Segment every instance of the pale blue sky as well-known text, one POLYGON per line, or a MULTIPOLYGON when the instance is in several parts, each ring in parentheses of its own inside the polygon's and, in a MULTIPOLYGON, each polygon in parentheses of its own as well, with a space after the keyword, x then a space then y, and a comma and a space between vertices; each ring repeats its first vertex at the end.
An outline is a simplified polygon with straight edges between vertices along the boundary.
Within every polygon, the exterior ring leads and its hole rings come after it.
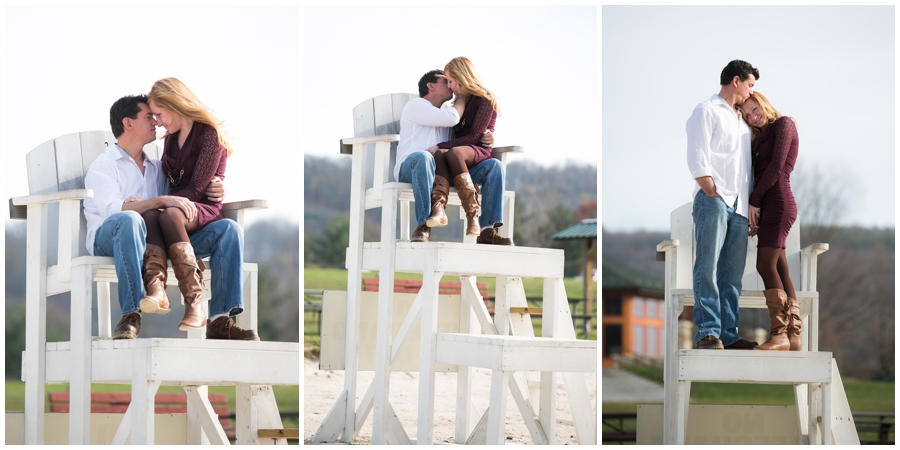
POLYGON ((227 168, 228 200, 269 199, 271 210, 247 213, 247 223, 276 216, 299 221, 300 205, 298 176, 302 162, 298 125, 300 121, 300 6, 180 6, 176 9, 141 6, 5 6, 4 111, 3 161, 5 198, 29 194, 25 169, 25 154, 45 141, 73 132, 109 129, 109 107, 122 95, 147 93, 155 80, 172 75, 182 80, 224 120, 235 149, 227 168))
POLYGON ((758 7, 704 6, 686 7, 650 6, 642 7, 602 6, 602 116, 603 138, 602 165, 602 224, 609 230, 668 230, 671 211, 690 201, 694 182, 687 169, 685 123, 695 105, 719 92, 719 73, 730 60, 743 58, 761 71, 756 87, 784 114, 796 118, 800 140, 799 155, 795 175, 815 164, 832 177, 849 177, 855 187, 849 195, 851 204, 841 215, 843 225, 895 226, 895 12, 893 6, 846 7, 834 6, 758 7))
POLYGON ((451 6, 403 6, 351 7, 308 6, 304 8, 304 154, 339 157, 338 140, 353 136, 352 108, 363 101, 385 93, 416 92, 418 79, 429 70, 443 67, 452 57, 465 56, 472 60, 487 86, 499 96, 503 114, 498 119, 496 127, 496 145, 521 145, 525 147, 525 155, 514 155, 511 160, 531 160, 548 166, 570 160, 579 163, 597 165, 600 143, 596 136, 598 123, 598 6, 492 6, 466 7, 467 13, 461 14, 451 6))

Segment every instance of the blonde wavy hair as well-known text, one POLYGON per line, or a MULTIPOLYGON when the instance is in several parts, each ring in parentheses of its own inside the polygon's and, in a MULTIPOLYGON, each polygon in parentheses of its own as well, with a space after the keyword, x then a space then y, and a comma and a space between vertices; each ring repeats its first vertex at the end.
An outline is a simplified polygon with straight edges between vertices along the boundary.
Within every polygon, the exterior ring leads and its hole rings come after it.
MULTIPOLYGON (((784 116, 780 112, 776 110, 764 95, 756 91, 754 91, 747 100, 751 99, 758 104, 763 113, 766 118, 766 125, 770 124, 784 116)), ((754 140, 762 130, 758 127, 750 126, 752 131, 752 140, 754 140)), ((741 113, 745 121, 749 124, 747 120, 747 115, 741 108, 741 113)))
MULTIPOLYGON (((224 122, 216 117, 183 82, 173 77, 159 79, 153 85, 148 95, 148 101, 151 100, 161 108, 185 118, 211 126, 216 130, 219 145, 225 148, 229 157, 233 153, 233 149, 222 126, 224 122)), ((166 137, 169 134, 167 130, 166 137)))
POLYGON ((456 57, 446 64, 444 70, 444 74, 454 79, 459 85, 463 94, 466 95, 483 97, 491 103, 493 109, 499 116, 501 112, 497 96, 487 89, 484 85, 479 74, 475 68, 473 63, 466 57, 456 57))

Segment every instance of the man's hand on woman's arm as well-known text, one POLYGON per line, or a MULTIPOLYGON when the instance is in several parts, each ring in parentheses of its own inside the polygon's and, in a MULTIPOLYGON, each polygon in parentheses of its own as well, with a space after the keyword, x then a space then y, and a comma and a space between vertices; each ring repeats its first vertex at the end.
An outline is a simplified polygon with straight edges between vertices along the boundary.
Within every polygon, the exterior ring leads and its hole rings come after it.
POLYGON ((215 203, 220 203, 224 201, 225 195, 225 186, 223 181, 217 176, 215 176, 208 185, 204 193, 208 200, 215 203))
POLYGON ((493 147, 494 139, 492 132, 488 128, 484 133, 481 138, 480 142, 483 146, 491 148, 493 147))

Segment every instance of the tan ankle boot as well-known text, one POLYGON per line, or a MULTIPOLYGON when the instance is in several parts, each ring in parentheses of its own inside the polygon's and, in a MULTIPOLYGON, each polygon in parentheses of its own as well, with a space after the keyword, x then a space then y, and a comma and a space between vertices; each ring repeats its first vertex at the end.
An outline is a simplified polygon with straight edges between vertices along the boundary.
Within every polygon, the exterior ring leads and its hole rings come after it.
POLYGON ((185 314, 179 326, 180 330, 185 331, 201 329, 205 326, 207 318, 202 305, 201 296, 203 285, 202 273, 190 242, 181 242, 169 246, 169 254, 178 283, 185 302, 185 314))
POLYGON ((426 225, 431 228, 448 226, 448 218, 445 212, 446 205, 448 200, 450 184, 446 177, 436 175, 434 180, 431 198, 431 215, 426 221, 426 225))
POLYGON ((167 296, 165 289, 167 278, 167 257, 163 248, 152 244, 148 244, 145 250, 142 277, 146 292, 146 296, 141 299, 139 305, 142 313, 165 314, 170 313, 170 302, 167 296))
POLYGON ((790 343, 788 337, 788 326, 789 322, 787 296, 784 290, 775 288, 763 291, 766 299, 766 305, 769 311, 770 317, 770 335, 768 340, 764 343, 755 347, 755 349, 764 350, 790 350, 790 343))
POLYGON ((476 236, 480 234, 480 226, 477 219, 479 210, 479 206, 477 202, 476 190, 468 171, 454 177, 454 184, 462 204, 462 207, 466 214, 467 220, 466 234, 476 236))
POLYGON ((799 304, 796 299, 788 297, 787 302, 788 302, 789 314, 788 337, 790 344, 790 351, 798 351, 802 350, 802 343, 800 335, 801 334, 802 320, 800 316, 799 304))

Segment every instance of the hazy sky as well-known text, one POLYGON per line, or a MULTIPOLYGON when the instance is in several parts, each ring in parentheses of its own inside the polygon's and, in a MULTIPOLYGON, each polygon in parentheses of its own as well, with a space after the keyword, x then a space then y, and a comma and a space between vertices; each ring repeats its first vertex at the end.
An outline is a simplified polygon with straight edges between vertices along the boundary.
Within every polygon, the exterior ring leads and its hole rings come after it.
POLYGON ((834 6, 686 7, 649 6, 645 7, 602 6, 602 224, 609 230, 619 231, 635 229, 668 230, 671 211, 690 201, 694 182, 687 168, 685 123, 696 105, 719 92, 719 72, 732 59, 744 59, 759 69, 761 75, 755 89, 764 94, 780 112, 797 120, 800 145, 795 175, 815 165, 829 178, 850 180, 850 207, 841 214, 843 225, 895 226, 895 12, 893 6, 843 7, 834 6))
POLYGON ((155 80, 171 75, 184 81, 224 121, 235 149, 227 168, 228 200, 268 199, 271 210, 247 213, 247 222, 277 216, 296 221, 300 217, 299 178, 302 161, 298 125, 300 121, 300 6, 225 6, 207 7, 183 6, 165 11, 155 6, 44 7, 6 6, 5 11, 4 102, 4 198, 29 194, 24 162, 26 153, 46 141, 72 132, 109 129, 109 108, 116 99, 129 94, 147 93, 155 80))
POLYGON ((449 6, 407 6, 392 7, 304 7, 304 153, 319 156, 339 156, 339 139, 353 136, 352 108, 365 100, 386 93, 417 92, 418 79, 427 71, 443 67, 452 57, 465 56, 472 60, 487 86, 499 96, 502 112, 497 122, 496 145, 521 145, 525 147, 525 155, 514 155, 511 160, 529 159, 548 166, 568 160, 596 166, 601 142, 597 139, 598 79, 598 6, 541 7, 537 6, 482 6, 468 9, 468 14, 458 14, 449 6))

